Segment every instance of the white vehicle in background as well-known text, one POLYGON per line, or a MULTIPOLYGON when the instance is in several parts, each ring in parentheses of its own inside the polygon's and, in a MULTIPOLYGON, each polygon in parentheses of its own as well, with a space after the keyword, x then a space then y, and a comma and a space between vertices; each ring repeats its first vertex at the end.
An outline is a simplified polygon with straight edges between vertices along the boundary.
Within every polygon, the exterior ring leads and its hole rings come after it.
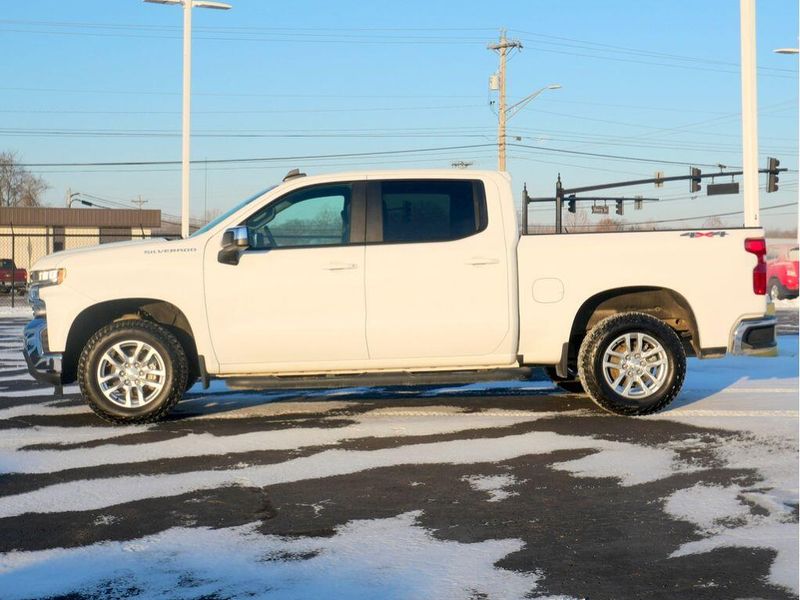
POLYGON ((766 249, 762 229, 735 229, 520 236, 510 181, 505 173, 479 171, 411 170, 351 173, 305 177, 292 172, 283 183, 245 201, 187 239, 135 241, 56 253, 35 264, 29 298, 36 316, 26 327, 24 354, 35 377, 57 385, 78 381, 84 398, 99 416, 114 422, 146 422, 163 417, 197 379, 233 378, 268 387, 322 387, 376 383, 455 382, 528 377, 533 366, 544 366, 565 389, 584 389, 604 410, 637 416, 659 410, 677 396, 684 378, 686 358, 775 352, 775 318, 766 315, 766 249))

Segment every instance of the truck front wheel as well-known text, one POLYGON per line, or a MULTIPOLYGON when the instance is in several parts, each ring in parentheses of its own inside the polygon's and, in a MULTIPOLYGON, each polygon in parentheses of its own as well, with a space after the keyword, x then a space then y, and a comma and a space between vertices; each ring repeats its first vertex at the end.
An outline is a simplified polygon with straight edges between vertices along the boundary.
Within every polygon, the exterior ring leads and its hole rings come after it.
POLYGON ((659 319, 646 314, 633 312, 614 315, 599 322, 588 334, 581 345, 578 360, 579 373, 585 389, 594 402, 609 412, 622 415, 641 415, 653 413, 668 405, 680 391, 685 377, 686 359, 681 341, 675 332, 659 319))
POLYGON ((105 420, 115 423, 139 423, 156 421, 164 416, 181 398, 187 383, 188 364, 186 356, 177 338, 162 326, 150 321, 133 319, 113 322, 96 332, 87 343, 81 355, 78 366, 78 382, 84 398, 95 413, 105 420))

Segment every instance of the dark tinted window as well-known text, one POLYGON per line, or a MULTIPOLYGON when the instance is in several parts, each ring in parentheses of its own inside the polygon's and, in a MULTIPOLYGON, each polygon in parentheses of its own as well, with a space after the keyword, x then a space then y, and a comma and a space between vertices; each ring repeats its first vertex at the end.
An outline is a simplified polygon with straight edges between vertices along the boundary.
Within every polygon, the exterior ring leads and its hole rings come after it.
POLYGON ((383 220, 383 242, 421 242, 454 240, 474 234, 486 227, 486 212, 482 183, 462 180, 446 181, 384 181, 381 186, 381 196, 383 220))
POLYGON ((246 221, 251 249, 263 249, 277 247, 288 247, 349 244, 352 186, 348 184, 335 184, 302 189, 291 193, 261 209, 246 221))

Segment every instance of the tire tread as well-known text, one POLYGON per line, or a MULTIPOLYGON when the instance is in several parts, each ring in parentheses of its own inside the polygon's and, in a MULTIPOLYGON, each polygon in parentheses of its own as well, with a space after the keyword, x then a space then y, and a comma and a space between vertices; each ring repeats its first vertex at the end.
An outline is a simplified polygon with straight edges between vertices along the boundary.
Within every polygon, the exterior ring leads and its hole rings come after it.
POLYGON ((183 395, 189 368, 187 358, 179 341, 170 331, 156 323, 142 319, 127 319, 113 322, 101 328, 90 337, 80 356, 77 368, 79 388, 84 399, 95 414, 109 423, 116 424, 151 423, 161 420, 177 403, 183 395), (143 415, 124 416, 108 413, 97 402, 87 382, 88 364, 92 350, 108 336, 131 328, 144 330, 158 338, 168 348, 174 376, 170 384, 172 388, 166 400, 154 412, 143 415))
POLYGON ((657 412, 672 402, 682 388, 686 372, 686 356, 680 339, 674 331, 662 321, 648 314, 639 312, 626 312, 610 316, 602 320, 591 329, 581 344, 578 356, 578 364, 579 376, 586 392, 593 401, 604 410, 618 415, 633 416, 651 414, 657 412), (624 322, 632 328, 639 327, 655 328, 663 333, 661 341, 667 351, 673 353, 673 357, 675 375, 666 394, 656 403, 639 407, 622 404, 604 394, 599 380, 595 375, 593 367, 598 352, 602 351, 600 341, 612 330, 619 326, 620 322, 624 322))

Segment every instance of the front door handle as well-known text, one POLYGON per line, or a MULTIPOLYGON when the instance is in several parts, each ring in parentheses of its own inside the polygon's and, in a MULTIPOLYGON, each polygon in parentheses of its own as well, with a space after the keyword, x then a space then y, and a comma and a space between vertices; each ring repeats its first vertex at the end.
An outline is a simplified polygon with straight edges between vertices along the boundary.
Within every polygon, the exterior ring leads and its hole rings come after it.
POLYGON ((469 259, 466 263, 467 265, 476 266, 488 265, 493 264, 498 264, 500 259, 485 257, 474 257, 469 259))
POLYGON ((358 265, 354 263, 336 262, 331 262, 324 266, 323 269, 331 271, 351 270, 358 268, 358 265))

